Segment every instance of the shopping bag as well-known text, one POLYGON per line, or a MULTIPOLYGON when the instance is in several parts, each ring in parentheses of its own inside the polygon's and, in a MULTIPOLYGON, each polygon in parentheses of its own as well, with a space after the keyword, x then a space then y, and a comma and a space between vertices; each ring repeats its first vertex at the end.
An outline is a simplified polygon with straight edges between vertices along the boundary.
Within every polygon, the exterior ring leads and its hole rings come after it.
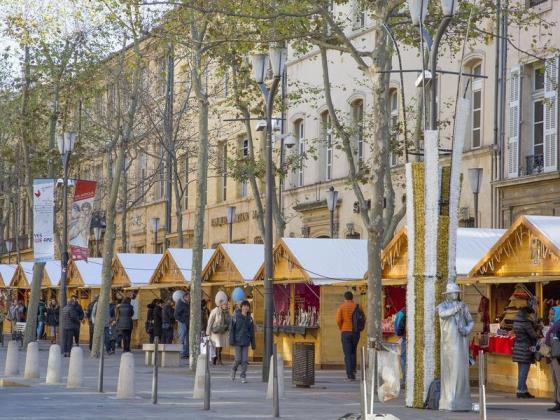
POLYGON ((400 380, 401 376, 400 355, 399 351, 393 346, 385 346, 385 349, 377 351, 378 381, 378 397, 380 401, 386 401, 397 398, 400 392, 400 380))

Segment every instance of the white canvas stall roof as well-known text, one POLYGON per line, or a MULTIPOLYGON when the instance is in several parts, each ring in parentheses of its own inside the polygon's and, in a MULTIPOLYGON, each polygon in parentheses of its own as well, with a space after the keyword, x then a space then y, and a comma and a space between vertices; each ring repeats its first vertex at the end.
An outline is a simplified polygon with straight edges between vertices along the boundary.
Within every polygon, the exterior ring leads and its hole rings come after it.
POLYGON ((560 217, 554 216, 524 215, 525 219, 537 229, 546 238, 558 249, 560 249, 560 217))
POLYGON ((264 245, 260 244, 231 244, 221 244, 224 251, 229 257, 245 281, 252 281, 264 260, 264 245))
POLYGON ((26 261, 19 263, 21 267, 24 274, 24 276, 29 284, 31 285, 33 274, 34 262, 26 261))
POLYGON ((84 287, 97 287, 101 286, 102 280, 102 270, 103 258, 90 258, 87 260, 76 260, 72 263, 74 263, 84 283, 84 287))
POLYGON ((61 262, 58 260, 53 260, 55 261, 50 261, 46 262, 45 267, 46 274, 47 274, 49 279, 50 279, 53 286, 58 285, 59 285, 61 274, 61 262))
POLYGON ((122 253, 118 253, 117 257, 130 281, 134 285, 148 284, 150 279, 152 276, 162 257, 162 254, 144 254, 122 253))
POLYGON ((15 274, 17 267, 17 265, 11 264, 0 264, 0 276, 2 279, 5 285, 8 286, 11 282, 15 274))
POLYGON ((463 228, 462 228, 458 228, 457 233, 456 268, 457 276, 467 276, 471 270, 478 262, 492 247, 502 236, 506 230, 502 229, 463 228))
POLYGON ((301 265, 301 268, 306 272, 313 283, 317 285, 322 285, 331 284, 343 281, 362 280, 365 272, 367 271, 367 240, 345 239, 294 238, 283 238, 282 240, 288 249, 301 265))
MULTIPOLYGON (((168 251, 180 270, 182 275, 186 282, 190 282, 192 275, 192 267, 193 251, 192 249, 174 248, 170 248, 168 251)), ((203 249, 202 268, 203 269, 209 261, 214 252, 214 249, 203 249)))

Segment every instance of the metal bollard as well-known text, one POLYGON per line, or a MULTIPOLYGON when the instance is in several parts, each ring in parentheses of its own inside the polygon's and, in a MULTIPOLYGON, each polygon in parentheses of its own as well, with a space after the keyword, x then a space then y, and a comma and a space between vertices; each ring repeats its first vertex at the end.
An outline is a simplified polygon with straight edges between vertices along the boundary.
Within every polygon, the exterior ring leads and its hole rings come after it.
POLYGON ((367 388, 366 364, 365 350, 365 346, 362 346, 361 351, 361 377, 362 383, 361 390, 363 398, 362 399, 362 418, 366 419, 368 403, 367 388))
POLYGON ((153 368, 152 391, 152 404, 157 404, 158 396, 158 372, 159 358, 158 353, 159 337, 155 335, 154 340, 154 349, 153 368))
POLYGON ((104 393, 103 389, 104 363, 104 341, 105 336, 101 341, 100 348, 99 364, 98 371, 98 384, 97 391, 100 393, 104 393))
POLYGON ((273 346, 273 417, 276 418, 280 417, 279 408, 278 380, 278 365, 277 350, 277 346, 275 343, 273 346))
POLYGON ((485 356, 483 350, 479 350, 478 356, 479 368, 479 411, 481 420, 486 420, 487 416, 486 415, 486 407, 485 384, 485 356))
POLYGON ((206 348, 205 368, 204 387, 204 410, 210 410, 211 386, 210 367, 209 363, 210 353, 210 341, 211 340, 207 339, 205 344, 206 348))

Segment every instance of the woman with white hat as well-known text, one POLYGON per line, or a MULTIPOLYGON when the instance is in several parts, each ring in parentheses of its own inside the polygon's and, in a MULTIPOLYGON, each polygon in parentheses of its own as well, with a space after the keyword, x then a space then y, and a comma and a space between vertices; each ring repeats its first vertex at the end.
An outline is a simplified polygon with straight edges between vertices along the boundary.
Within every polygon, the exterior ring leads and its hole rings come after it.
POLYGON ((215 302, 216 306, 210 313, 207 326, 206 333, 210 338, 216 350, 215 356, 213 359, 213 364, 222 364, 222 348, 226 346, 228 342, 228 333, 231 317, 228 308, 228 300, 227 296, 223 291, 219 291, 215 297, 215 302))

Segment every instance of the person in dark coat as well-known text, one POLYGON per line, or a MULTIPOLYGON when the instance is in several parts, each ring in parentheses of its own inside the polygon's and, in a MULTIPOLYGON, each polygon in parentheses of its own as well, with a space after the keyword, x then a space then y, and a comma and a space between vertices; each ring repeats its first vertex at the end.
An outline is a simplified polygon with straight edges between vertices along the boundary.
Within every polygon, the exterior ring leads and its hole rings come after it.
POLYGON ((91 353, 93 341, 94 326, 94 323, 92 318, 93 314, 93 309, 98 300, 99 296, 97 296, 93 298, 93 299, 88 305, 86 311, 86 316, 89 328, 89 349, 91 353))
POLYGON ((62 315, 63 319, 63 338, 64 336, 63 345, 63 349, 64 357, 69 357, 72 346, 73 339, 77 333, 79 336, 79 330, 81 319, 83 316, 83 310, 80 315, 80 311, 81 307, 78 305, 74 296, 72 296, 65 307, 64 306, 62 315))
POLYGON ((518 364, 518 373, 517 398, 535 398, 528 391, 526 383, 531 364, 535 362, 535 347, 538 338, 535 321, 533 319, 534 310, 528 306, 519 310, 514 320, 513 327, 515 338, 513 347, 512 360, 518 364))
POLYGON ((234 346, 235 350, 235 359, 231 375, 232 380, 235 380, 237 368, 241 365, 241 382, 246 384, 246 374, 248 362, 248 350, 250 345, 253 351, 256 347, 254 323, 250 311, 250 303, 246 300, 241 303, 241 308, 236 310, 234 315, 231 321, 229 338, 231 346, 234 346))
POLYGON ((174 312, 173 303, 172 299, 167 299, 165 303, 162 308, 162 330, 161 343, 166 344, 171 344, 173 340, 173 326, 175 322, 174 316, 174 312))
POLYGON ((178 324, 178 330, 179 342, 183 348, 181 353, 181 357, 185 359, 189 357, 189 335, 190 313, 190 296, 189 292, 185 292, 182 298, 178 300, 175 308, 174 317, 178 324))
POLYGON ((149 342, 152 343, 154 342, 154 332, 153 334, 154 326, 154 309, 156 305, 156 303, 158 299, 154 299, 151 303, 147 305, 148 310, 147 312, 147 316, 145 326, 146 333, 148 334, 149 338, 149 342))
POLYGON ((37 340, 41 340, 43 338, 45 331, 45 327, 47 319, 47 309, 45 304, 42 298, 41 297, 38 304, 37 317, 37 340))
POLYGON ((123 352, 130 352, 130 343, 133 326, 132 318, 134 314, 134 310, 130 302, 130 298, 126 296, 121 304, 117 306, 116 313, 116 322, 117 330, 121 333, 123 341, 123 352))
POLYGON ((80 331, 81 323, 84 319, 85 315, 83 310, 78 300, 78 296, 73 296, 74 304, 77 315, 78 313, 79 322, 77 327, 78 328, 73 330, 74 338, 75 345, 79 345, 80 335, 80 331))
POLYGON ((52 338, 51 343, 55 343, 57 338, 57 332, 59 324, 59 312, 60 310, 56 300, 52 299, 47 307, 47 324, 51 329, 51 336, 52 338))
POLYGON ((153 337, 158 337, 160 343, 162 340, 162 311, 162 301, 156 298, 153 310, 153 334, 152 332, 153 337))
POLYGON ((201 301, 201 331, 206 331, 210 312, 208 308, 208 304, 207 300, 203 299, 201 301))

